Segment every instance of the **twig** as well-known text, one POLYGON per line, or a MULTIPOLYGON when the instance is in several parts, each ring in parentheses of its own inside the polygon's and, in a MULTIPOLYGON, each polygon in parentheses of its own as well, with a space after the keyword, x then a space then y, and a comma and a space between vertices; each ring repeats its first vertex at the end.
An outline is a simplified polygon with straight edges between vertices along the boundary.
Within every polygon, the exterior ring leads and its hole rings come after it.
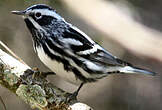
POLYGON ((2 45, 2 47, 3 47, 13 56, 21 62, 21 63, 26 64, 23 60, 19 57, 9 48, 1 41, 0 40, 0 45, 2 45))

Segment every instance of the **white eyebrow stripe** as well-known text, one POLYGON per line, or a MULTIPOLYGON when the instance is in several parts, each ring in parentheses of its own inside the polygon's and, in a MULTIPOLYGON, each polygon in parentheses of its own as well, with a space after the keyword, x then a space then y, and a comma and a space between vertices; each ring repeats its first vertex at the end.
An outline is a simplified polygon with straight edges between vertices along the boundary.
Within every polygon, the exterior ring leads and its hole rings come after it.
POLYGON ((55 12, 56 11, 45 9, 35 9, 31 11, 35 13, 39 12, 43 15, 51 16, 58 19, 63 19, 60 15, 55 12))

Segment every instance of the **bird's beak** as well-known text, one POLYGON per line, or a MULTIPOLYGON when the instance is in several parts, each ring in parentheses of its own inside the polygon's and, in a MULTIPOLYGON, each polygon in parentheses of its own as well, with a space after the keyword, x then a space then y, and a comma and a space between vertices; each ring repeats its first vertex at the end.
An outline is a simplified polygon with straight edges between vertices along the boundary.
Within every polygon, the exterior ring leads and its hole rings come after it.
POLYGON ((21 15, 26 15, 25 11, 11 11, 12 14, 21 15))

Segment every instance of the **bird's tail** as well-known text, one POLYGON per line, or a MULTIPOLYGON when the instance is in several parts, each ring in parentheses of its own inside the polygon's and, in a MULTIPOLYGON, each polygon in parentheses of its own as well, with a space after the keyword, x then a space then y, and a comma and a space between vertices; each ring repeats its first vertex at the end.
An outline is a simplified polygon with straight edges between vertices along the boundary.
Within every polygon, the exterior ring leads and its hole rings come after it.
POLYGON ((140 74, 153 75, 153 76, 157 73, 149 71, 144 69, 138 68, 136 67, 127 66, 120 68, 120 71, 119 69, 120 73, 136 74, 140 74))

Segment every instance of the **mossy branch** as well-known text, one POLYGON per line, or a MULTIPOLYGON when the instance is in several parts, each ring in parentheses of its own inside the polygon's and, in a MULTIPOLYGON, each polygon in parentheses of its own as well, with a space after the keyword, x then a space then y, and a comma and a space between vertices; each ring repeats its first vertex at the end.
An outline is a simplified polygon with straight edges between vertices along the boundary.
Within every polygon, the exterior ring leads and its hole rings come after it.
POLYGON ((53 84, 46 80, 46 76, 45 78, 38 70, 37 72, 33 74, 32 72, 33 72, 29 66, 19 61, 6 53, 0 49, 0 84, 8 89, 19 97, 33 108, 37 108, 41 110, 92 110, 91 107, 90 107, 85 104, 79 102, 75 99, 72 100, 67 102, 66 100, 69 95, 71 95, 70 93, 66 92, 55 86, 53 84), (34 78, 33 76, 34 74, 34 78))

